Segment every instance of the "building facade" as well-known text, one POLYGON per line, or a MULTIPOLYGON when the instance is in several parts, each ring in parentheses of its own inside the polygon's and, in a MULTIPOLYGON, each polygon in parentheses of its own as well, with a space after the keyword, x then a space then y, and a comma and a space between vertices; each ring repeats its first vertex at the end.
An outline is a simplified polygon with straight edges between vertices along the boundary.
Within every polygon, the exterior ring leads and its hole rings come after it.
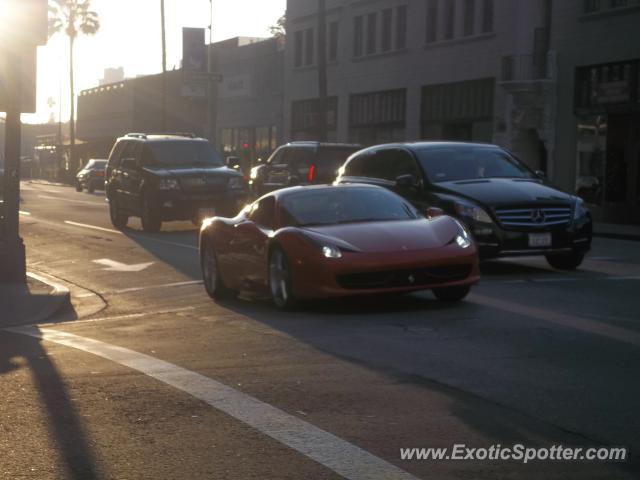
MULTIPOLYGON (((492 142, 509 148, 534 169, 544 170, 557 183, 571 191, 597 181, 606 186, 606 179, 585 167, 595 162, 583 159, 578 173, 578 152, 586 148, 578 136, 578 115, 597 115, 612 106, 602 104, 612 102, 627 112, 610 118, 634 130, 637 92, 637 60, 639 47, 639 0, 326 0, 327 115, 328 139, 367 145, 399 140, 438 139, 492 142), (594 73, 587 67, 621 62, 604 82, 591 87, 609 92, 592 105, 577 103, 577 79, 604 78, 602 72, 594 73), (617 94, 617 88, 630 92, 628 96, 617 94)), ((285 56, 285 139, 314 139, 319 133, 318 8, 317 0, 290 0, 287 9, 287 46, 285 56)), ((625 197, 628 204, 637 195, 627 188, 625 197)), ((608 164, 609 172, 621 169, 608 164)), ((634 144, 632 132, 626 143, 634 144)), ((619 141, 599 140, 611 144, 619 141)))
POLYGON ((238 156, 245 162, 253 163, 259 158, 266 158, 283 140, 283 94, 284 51, 282 39, 273 38, 262 39, 238 37, 213 44, 213 57, 216 64, 215 70, 220 76, 217 85, 217 103, 213 107, 217 111, 216 134, 216 145, 225 156, 238 156))
POLYGON ((596 218, 615 223, 640 223, 640 0, 565 0, 553 2, 553 24, 551 42, 558 54, 556 136, 557 140, 555 177, 563 187, 575 190, 589 202, 596 218))

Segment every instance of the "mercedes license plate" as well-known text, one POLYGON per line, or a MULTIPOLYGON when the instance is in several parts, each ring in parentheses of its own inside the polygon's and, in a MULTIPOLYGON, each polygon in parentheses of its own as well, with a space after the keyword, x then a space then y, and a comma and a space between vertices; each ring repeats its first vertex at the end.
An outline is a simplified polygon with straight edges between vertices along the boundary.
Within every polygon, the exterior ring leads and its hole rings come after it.
POLYGON ((528 241, 529 247, 533 248, 546 247, 550 247, 552 244, 552 236, 550 232, 544 233, 532 233, 528 235, 528 241))

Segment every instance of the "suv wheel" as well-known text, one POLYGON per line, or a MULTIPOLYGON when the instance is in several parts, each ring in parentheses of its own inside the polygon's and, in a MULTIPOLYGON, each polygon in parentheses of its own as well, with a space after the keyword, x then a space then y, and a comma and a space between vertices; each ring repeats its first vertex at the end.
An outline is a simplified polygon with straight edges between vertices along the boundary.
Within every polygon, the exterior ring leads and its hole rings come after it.
POLYGON ((155 233, 160 231, 162 223, 156 212, 153 211, 152 206, 147 195, 143 195, 141 205, 141 217, 142 229, 146 232, 151 233, 155 233))
POLYGON ((91 181, 87 184, 87 192, 90 193, 94 193, 95 191, 95 183, 91 181))
POLYGON ((78 181, 76 181, 75 188, 77 192, 82 192, 83 190, 82 184, 78 181))
POLYGON ((548 262, 553 268, 561 270, 575 270, 582 262, 584 258, 584 254, 572 252, 573 253, 555 255, 551 254, 545 256, 548 262))
POLYGON ((119 229, 126 227, 128 220, 128 215, 124 214, 121 210, 116 199, 115 195, 110 198, 109 203, 109 209, 111 221, 114 226, 119 229))

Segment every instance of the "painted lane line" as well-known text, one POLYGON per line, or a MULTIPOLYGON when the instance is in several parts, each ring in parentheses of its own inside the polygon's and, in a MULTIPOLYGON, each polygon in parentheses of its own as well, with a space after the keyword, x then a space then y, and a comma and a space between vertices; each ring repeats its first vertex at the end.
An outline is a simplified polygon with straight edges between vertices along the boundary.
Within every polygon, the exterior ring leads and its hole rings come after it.
POLYGON ((109 293, 118 294, 136 292, 146 290, 168 288, 186 286, 196 285, 200 285, 204 282, 201 280, 195 280, 197 281, 192 281, 178 282, 156 285, 138 287, 134 287, 116 290, 109 293))
POLYGON ((531 306, 485 295, 473 292, 470 297, 474 303, 513 314, 516 316, 523 316, 533 318, 540 321, 552 323, 568 328, 618 341, 636 346, 640 346, 640 332, 616 326, 600 321, 592 320, 574 315, 566 314, 543 308, 531 306))
POLYGON ((195 306, 189 306, 185 307, 175 308, 142 313, 137 313, 117 315, 79 320, 72 320, 46 323, 49 326, 55 326, 74 325, 86 323, 92 323, 105 321, 122 320, 126 320, 140 318, 146 316, 157 317, 155 316, 177 313, 186 311, 195 310, 195 306))
POLYGON ((309 423, 213 379, 147 355, 92 339, 54 330, 29 327, 6 328, 10 332, 21 334, 52 342, 93 354, 137 371, 187 393, 332 470, 348 480, 417 480, 414 476, 386 461, 336 436, 309 423))
MULTIPOLYGON (((198 246, 195 246, 162 240, 150 237, 143 235, 133 234, 128 235, 134 239, 142 240, 146 240, 157 243, 188 249, 199 251, 198 246)), ((78 227, 92 229, 100 231, 122 235, 124 235, 124 233, 120 231, 112 229, 105 228, 92 225, 86 224, 65 220, 64 223, 70 225, 78 227)))
POLYGON ((92 229, 100 231, 122 235, 123 235, 123 233, 117 230, 110 229, 91 225, 65 220, 64 223, 70 225, 78 227, 92 229))
POLYGON ((139 272, 146 269, 150 266, 154 264, 154 262, 149 262, 129 265, 109 259, 103 259, 93 260, 93 264, 94 263, 105 266, 102 270, 106 271, 123 272, 139 272))
POLYGON ((61 201, 94 206, 108 206, 105 200, 99 201, 100 202, 95 202, 79 200, 56 197, 44 195, 38 195, 38 197, 44 199, 57 200, 61 201))
POLYGON ((19 214, 25 216, 31 216, 31 213, 29 212, 23 211, 19 211, 19 214))

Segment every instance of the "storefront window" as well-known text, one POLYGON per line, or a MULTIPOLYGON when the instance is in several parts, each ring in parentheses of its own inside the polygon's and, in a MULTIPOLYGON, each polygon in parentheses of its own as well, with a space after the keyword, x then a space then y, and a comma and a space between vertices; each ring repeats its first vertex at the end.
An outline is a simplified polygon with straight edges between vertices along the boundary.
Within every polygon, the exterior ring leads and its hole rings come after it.
POLYGON ((606 115, 585 115, 578 118, 578 127, 577 170, 575 190, 577 194, 588 203, 602 205, 605 181, 607 132, 606 115))

